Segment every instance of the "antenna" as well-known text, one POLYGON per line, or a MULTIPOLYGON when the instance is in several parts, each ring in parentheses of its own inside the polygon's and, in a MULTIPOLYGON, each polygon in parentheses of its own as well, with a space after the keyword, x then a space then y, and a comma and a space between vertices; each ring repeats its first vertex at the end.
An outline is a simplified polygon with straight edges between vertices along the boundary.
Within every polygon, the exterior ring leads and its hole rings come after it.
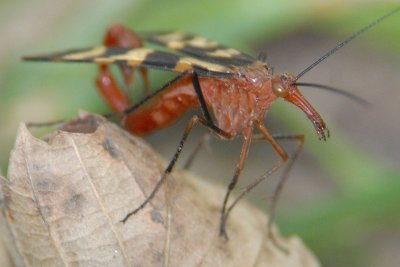
POLYGON ((390 12, 374 21, 368 25, 353 34, 340 43, 335 47, 326 53, 308 67, 299 73, 295 78, 295 80, 297 80, 302 76, 312 69, 317 65, 336 52, 341 48, 357 37, 375 26, 385 19, 389 17, 399 11, 400 11, 400 8, 396 8, 390 12))
POLYGON ((319 84, 311 83, 294 83, 293 85, 309 87, 312 87, 325 90, 328 91, 339 94, 343 96, 347 97, 352 100, 366 107, 371 106, 371 103, 358 96, 348 92, 342 90, 338 88, 333 87, 319 84))

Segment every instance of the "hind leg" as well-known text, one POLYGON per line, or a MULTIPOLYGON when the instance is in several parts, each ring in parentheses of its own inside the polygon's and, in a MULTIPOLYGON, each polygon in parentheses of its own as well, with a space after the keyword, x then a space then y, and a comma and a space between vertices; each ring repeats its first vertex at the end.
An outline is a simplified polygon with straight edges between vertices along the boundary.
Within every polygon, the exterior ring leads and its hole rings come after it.
MULTIPOLYGON (((110 71, 108 65, 104 64, 99 66, 99 74, 96 80, 96 84, 101 94, 109 105, 114 111, 121 112, 129 107, 131 102, 126 91, 122 90, 116 81, 113 75, 110 71)), ((104 37, 103 42, 104 45, 109 47, 134 48, 143 47, 143 43, 138 35, 121 24, 118 23, 111 26, 107 31, 104 37)), ((120 65, 119 67, 124 79, 125 87, 128 88, 133 84, 134 78, 134 68, 124 65, 120 65)), ((145 92, 147 93, 149 89, 149 84, 147 72, 147 69, 139 68, 140 73, 144 81, 145 92)))

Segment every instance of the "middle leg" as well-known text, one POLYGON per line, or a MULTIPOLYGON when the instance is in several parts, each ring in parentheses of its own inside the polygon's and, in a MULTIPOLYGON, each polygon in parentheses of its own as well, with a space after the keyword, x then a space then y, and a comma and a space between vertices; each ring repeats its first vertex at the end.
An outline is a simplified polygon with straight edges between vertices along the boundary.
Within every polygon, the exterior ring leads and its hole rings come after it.
POLYGON ((253 125, 249 125, 249 127, 247 128, 243 137, 243 142, 239 160, 235 169, 234 175, 229 184, 225 195, 221 212, 220 223, 220 236, 223 236, 226 240, 228 237, 226 230, 226 223, 231 209, 227 208, 229 198, 232 192, 235 188, 238 182, 240 174, 244 167, 247 156, 252 138, 253 129, 253 125))
POLYGON ((196 115, 194 115, 189 121, 186 126, 176 151, 173 156, 172 160, 170 161, 163 174, 159 180, 150 194, 146 198, 139 207, 128 213, 122 220, 124 224, 129 218, 131 216, 135 214, 146 206, 156 194, 172 171, 182 151, 187 138, 191 131, 194 125, 200 124, 206 127, 219 137, 226 138, 231 138, 231 136, 220 129, 213 125, 210 125, 208 121, 204 118, 196 115))
POLYGON ((281 193, 284 186, 287 181, 289 173, 301 150, 303 146, 304 142, 304 134, 278 134, 267 136, 269 135, 265 135, 265 131, 260 131, 263 133, 260 135, 256 135, 253 137, 253 141, 260 141, 271 140, 268 138, 273 138, 273 140, 292 140, 297 142, 295 150, 291 155, 286 158, 281 157, 281 160, 274 164, 271 168, 255 181, 243 188, 239 194, 233 202, 228 209, 229 213, 238 202, 243 197, 259 184, 266 179, 275 172, 282 167, 283 164, 288 161, 279 181, 274 191, 271 202, 271 206, 267 223, 268 233, 269 236, 276 246, 284 250, 278 243, 272 231, 271 231, 275 216, 276 211, 276 207, 281 193))

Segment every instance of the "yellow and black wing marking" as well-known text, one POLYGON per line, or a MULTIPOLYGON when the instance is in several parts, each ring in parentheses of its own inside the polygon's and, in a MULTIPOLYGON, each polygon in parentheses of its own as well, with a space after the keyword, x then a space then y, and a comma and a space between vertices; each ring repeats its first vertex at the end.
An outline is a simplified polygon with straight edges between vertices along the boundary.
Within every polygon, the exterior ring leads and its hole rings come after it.
POLYGON ((115 47, 99 46, 91 48, 70 50, 49 54, 24 57, 24 60, 33 61, 74 62, 82 62, 102 64, 115 64, 156 69, 181 73, 185 72, 190 73, 195 70, 199 75, 206 76, 229 76, 237 74, 237 67, 253 64, 256 59, 249 56, 234 49, 222 46, 215 42, 203 38, 175 32, 176 33, 152 34, 144 35, 143 40, 154 43, 174 51, 168 52, 145 47, 131 49, 115 47))
POLYGON ((142 34, 143 40, 149 42, 163 46, 169 49, 177 51, 200 59, 205 60, 226 66, 227 67, 233 67, 244 66, 252 64, 256 59, 251 56, 232 48, 227 47, 220 44, 215 41, 212 41, 200 36, 197 36, 181 32, 166 32, 164 33, 152 33, 142 34))

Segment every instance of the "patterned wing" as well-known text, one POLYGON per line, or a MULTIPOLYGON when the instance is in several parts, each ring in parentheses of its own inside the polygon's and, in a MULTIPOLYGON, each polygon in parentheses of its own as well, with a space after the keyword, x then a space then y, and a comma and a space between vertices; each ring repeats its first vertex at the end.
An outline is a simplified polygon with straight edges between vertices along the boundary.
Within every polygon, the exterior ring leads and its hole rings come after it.
POLYGON ((131 49, 112 47, 98 46, 92 48, 69 50, 56 53, 41 55, 24 57, 23 60, 34 61, 72 62, 82 62, 102 64, 112 64, 127 65, 133 67, 140 67, 156 69, 181 73, 184 72, 190 73, 195 70, 199 75, 206 76, 230 76, 235 74, 235 69, 222 64, 218 64, 218 62, 211 62, 205 58, 199 58, 188 56, 183 56, 172 53, 146 48, 137 48, 131 49))
POLYGON ((258 60, 253 57, 237 50, 223 46, 214 41, 211 41, 203 37, 188 34, 180 32, 169 32, 167 33, 152 33, 142 34, 141 36, 143 40, 149 42, 160 45, 172 50, 178 51, 197 58, 232 68, 236 67, 249 65, 258 60))

